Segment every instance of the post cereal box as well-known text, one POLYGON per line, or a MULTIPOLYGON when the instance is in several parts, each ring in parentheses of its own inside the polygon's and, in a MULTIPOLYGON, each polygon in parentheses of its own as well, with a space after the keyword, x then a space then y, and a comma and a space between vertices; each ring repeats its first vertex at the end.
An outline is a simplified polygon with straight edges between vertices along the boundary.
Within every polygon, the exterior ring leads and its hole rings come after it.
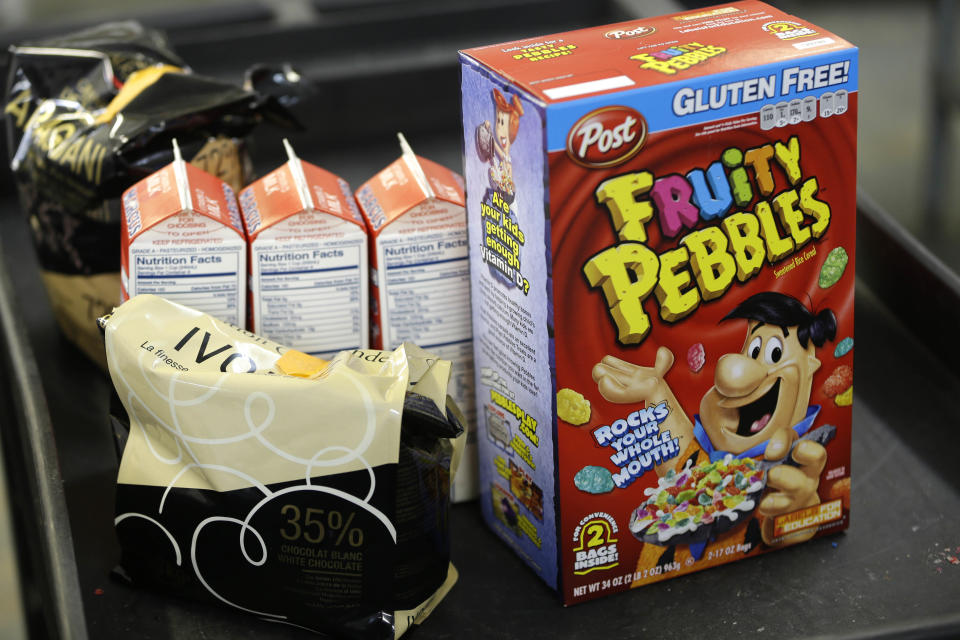
POLYGON ((854 302, 857 49, 837 36, 759 2, 744 2, 473 49, 461 53, 464 140, 476 373, 482 510, 493 530, 570 604, 786 547, 848 527, 854 302))
POLYGON ((123 215, 121 219, 121 299, 125 300, 140 294, 156 294, 179 304, 197 309, 241 328, 246 322, 246 242, 235 194, 227 183, 183 160, 174 141, 174 162, 148 176, 125 191, 122 197, 123 215))
POLYGON ((366 228, 347 182, 332 173, 298 158, 285 140, 289 161, 241 191, 239 200, 249 240, 250 288, 250 327, 253 332, 312 355, 329 358, 341 350, 368 347, 369 326, 368 311, 368 246, 366 228))
POLYGON ((452 489, 453 501, 464 501, 477 496, 476 447, 473 375, 473 352, 463 178, 447 168, 415 154, 401 133, 400 138, 402 155, 359 188, 356 199, 367 222, 372 242, 370 256, 373 330, 372 347, 379 349, 395 349, 407 340, 452 363, 450 392, 466 418, 468 431, 466 448, 452 489))

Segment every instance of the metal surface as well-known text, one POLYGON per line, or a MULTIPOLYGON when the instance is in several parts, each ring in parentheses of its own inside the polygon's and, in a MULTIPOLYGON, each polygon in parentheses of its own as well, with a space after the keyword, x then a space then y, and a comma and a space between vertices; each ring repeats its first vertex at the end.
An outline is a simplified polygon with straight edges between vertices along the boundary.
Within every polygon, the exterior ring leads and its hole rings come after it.
POLYGON ((949 199, 950 174, 952 176, 951 119, 960 106, 960 93, 957 89, 954 64, 957 39, 956 35, 957 13, 955 0, 937 0, 933 9, 934 36, 928 45, 931 50, 931 84, 934 89, 928 135, 930 151, 927 165, 925 190, 927 194, 924 210, 923 228, 925 235, 934 236, 944 233, 947 227, 945 223, 952 209, 949 199))
POLYGON ((960 277, 906 230, 867 195, 861 191, 858 197, 858 275, 869 282, 890 312, 943 363, 957 372, 956 363, 960 362, 960 342, 951 338, 960 319, 960 277))
MULTIPOLYGON (((19 560, 17 554, 18 547, 14 532, 14 514, 10 497, 5 460, 2 454, 6 453, 2 439, 0 437, 0 637, 12 640, 16 640, 27 637, 27 622, 22 591, 22 583, 19 560)), ((0 429, 7 425, 4 419, 0 425, 0 429)))
MULTIPOLYGON (((3 449, 6 454, 6 482, 11 494, 21 576, 24 581, 29 630, 32 636, 79 640, 87 637, 71 534, 55 442, 36 363, 16 309, 16 298, 5 270, 0 269, 0 363, 5 384, 3 392, 9 396, 3 404, 6 410, 2 417, 3 449)), ((0 266, 5 254, 0 248, 0 266)))

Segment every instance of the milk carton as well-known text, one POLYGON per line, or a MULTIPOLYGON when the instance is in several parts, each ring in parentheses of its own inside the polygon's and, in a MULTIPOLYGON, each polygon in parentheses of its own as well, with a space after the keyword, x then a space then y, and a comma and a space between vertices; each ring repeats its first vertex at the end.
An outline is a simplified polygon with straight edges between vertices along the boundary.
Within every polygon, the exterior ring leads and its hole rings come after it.
POLYGON ((289 161, 242 191, 239 200, 249 239, 250 307, 250 329, 256 333, 313 355, 328 357, 343 349, 367 348, 369 335, 367 233, 349 185, 341 178, 321 168, 299 159, 285 140, 289 161))
POLYGON ((469 426, 466 452, 454 486, 453 497, 458 501, 470 499, 476 495, 473 377, 473 351, 469 296, 469 277, 463 183, 461 177, 437 163, 415 155, 401 134, 402 156, 374 176, 357 191, 357 199, 371 234, 372 340, 375 348, 393 349, 407 339, 453 363, 451 394, 463 411, 469 426))
POLYGON ((229 185, 216 177, 184 161, 174 140, 175 161, 130 187, 122 196, 123 215, 121 221, 121 295, 123 300, 145 293, 154 294, 207 313, 236 326, 245 326, 245 299, 246 245, 243 227, 234 193, 229 185))

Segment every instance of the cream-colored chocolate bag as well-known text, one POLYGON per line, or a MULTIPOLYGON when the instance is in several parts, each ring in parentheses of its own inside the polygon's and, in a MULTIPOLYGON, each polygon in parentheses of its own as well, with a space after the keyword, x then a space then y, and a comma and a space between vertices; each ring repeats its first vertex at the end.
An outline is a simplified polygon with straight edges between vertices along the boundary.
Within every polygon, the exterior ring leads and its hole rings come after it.
POLYGON ((113 424, 122 450, 117 489, 116 529, 122 550, 121 571, 131 582, 219 602, 272 621, 297 625, 338 637, 392 638, 425 617, 455 581, 456 573, 449 561, 449 487, 463 438, 457 409, 445 394, 451 364, 408 344, 393 351, 343 351, 329 364, 157 297, 138 295, 102 319, 108 365, 118 398, 113 424))

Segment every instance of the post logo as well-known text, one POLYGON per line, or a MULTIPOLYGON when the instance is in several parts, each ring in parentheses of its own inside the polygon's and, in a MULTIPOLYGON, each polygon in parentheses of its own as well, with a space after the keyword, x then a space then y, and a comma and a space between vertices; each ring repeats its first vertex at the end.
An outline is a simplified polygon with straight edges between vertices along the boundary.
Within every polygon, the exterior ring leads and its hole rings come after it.
POLYGON ((603 168, 615 166, 625 162, 637 154, 644 144, 647 133, 647 125, 645 119, 638 111, 626 106, 609 106, 589 112, 577 121, 571 129, 567 138, 567 153, 572 160, 582 166, 590 168, 603 168))
POLYGON ((603 34, 605 38, 618 40, 625 39, 638 38, 650 35, 656 32, 656 28, 654 27, 640 25, 631 29, 613 29, 603 34))

